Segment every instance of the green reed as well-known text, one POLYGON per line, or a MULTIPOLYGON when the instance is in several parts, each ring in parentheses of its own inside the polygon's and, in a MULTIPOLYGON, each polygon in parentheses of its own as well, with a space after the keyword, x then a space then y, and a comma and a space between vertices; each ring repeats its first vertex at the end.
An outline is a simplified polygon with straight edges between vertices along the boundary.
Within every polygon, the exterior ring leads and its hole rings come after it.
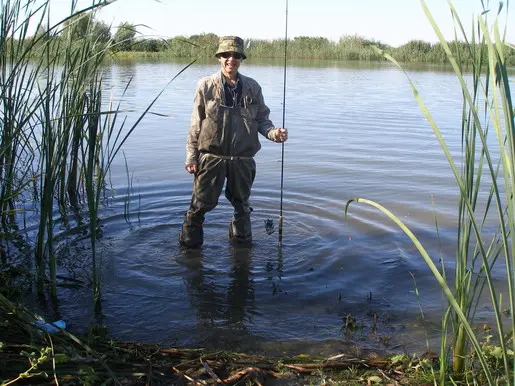
MULTIPOLYGON (((38 95, 42 101, 41 114, 38 124, 41 128, 40 167, 41 174, 40 225, 36 249, 36 257, 39 262, 44 261, 46 254, 49 262, 52 292, 55 296, 55 284, 56 262, 53 243, 54 238, 53 231, 54 201, 59 208, 63 218, 67 217, 67 208, 69 204, 77 206, 81 202, 80 193, 82 185, 87 193, 94 177, 92 173, 88 173, 91 166, 91 159, 98 160, 101 147, 97 140, 97 136, 90 133, 96 118, 103 112, 97 95, 101 93, 101 79, 102 63, 109 52, 110 42, 98 42, 92 32, 93 24, 89 22, 85 35, 77 39, 73 37, 74 24, 85 18, 95 9, 104 5, 104 2, 93 2, 92 6, 76 11, 72 7, 72 15, 68 18, 69 22, 63 23, 58 38, 48 39, 42 50, 45 61, 45 76, 46 82, 38 95), (84 147, 88 148, 87 152, 78 151, 84 147)), ((95 249, 98 209, 93 200, 93 195, 87 194, 83 199, 87 206, 96 209, 89 211, 90 232, 93 266, 96 266, 95 249)), ((98 288, 96 277, 96 268, 93 272, 94 289, 98 288)), ((43 271, 40 263, 40 273, 43 271)))
MULTIPOLYGON (((440 384, 445 384, 448 366, 451 361, 454 376, 466 377, 469 382, 493 385, 501 381, 511 385, 514 380, 515 325, 513 315, 515 308, 514 284, 515 210, 514 194, 515 180, 515 165, 514 112, 511 97, 504 34, 500 29, 498 17, 508 9, 500 7, 498 15, 490 26, 486 10, 477 19, 470 35, 467 34, 455 9, 449 0, 449 6, 456 25, 456 40, 460 39, 464 42, 471 65, 467 80, 463 66, 463 43, 460 50, 446 42, 425 1, 421 0, 422 6, 433 28, 461 86, 463 98, 461 129, 462 146, 461 159, 457 161, 453 158, 438 126, 434 121, 421 96, 410 79, 409 82, 421 109, 433 129, 456 180, 459 191, 457 236, 454 277, 447 277, 444 268, 440 271, 417 238, 396 216, 378 203, 360 198, 348 201, 346 210, 352 201, 367 203, 377 208, 389 216, 412 240, 441 286, 450 305, 442 317, 442 336, 440 354, 440 384), (493 350, 489 337, 485 343, 480 343, 480 333, 475 326, 475 314, 481 294, 486 289, 489 295, 495 321, 493 350), (504 258, 508 295, 503 297, 508 301, 510 323, 509 332, 505 333, 502 311, 502 296, 492 281, 492 268, 501 263, 498 258, 504 258), (484 379, 478 380, 468 378, 476 363, 480 363, 484 379), (495 220, 499 229, 493 236, 484 227, 488 220, 495 220), (487 139, 493 135, 497 137, 498 149, 489 148, 487 139), (497 152, 499 159, 493 159, 497 152), (486 199, 482 198, 487 193, 486 199)), ((397 60, 390 55, 378 49, 389 60, 402 69, 397 60)))
MULTIPOLYGON (((73 27, 84 18, 91 21, 91 12, 109 3, 105 1, 93 1, 91 6, 78 10, 72 7, 70 16, 48 29, 49 1, 36 8, 33 1, 9 0, 2 3, 0 39, 1 92, 0 161, 0 216, 3 224, 2 233, 8 235, 16 224, 16 218, 13 214, 23 210, 18 204, 29 196, 29 188, 33 188, 39 215, 39 228, 34 249, 40 284, 45 276, 47 262, 51 286, 51 293, 56 296, 56 270, 54 218, 56 207, 66 219, 68 208, 88 206, 93 259, 95 267, 95 241, 98 229, 98 214, 100 194, 104 187, 106 165, 102 156, 104 149, 103 127, 99 126, 100 117, 106 114, 115 115, 119 112, 104 112, 101 101, 101 83, 102 64, 110 51, 111 42, 100 41, 93 33, 93 24, 88 22, 86 33, 78 39, 73 37, 73 27), (28 37, 29 24, 33 21, 38 14, 37 31, 44 31, 28 37)), ((115 129, 109 127, 109 135, 119 135, 115 129)))
POLYGON ((40 225, 36 249, 36 256, 40 273, 44 271, 43 261, 48 260, 52 292, 55 296, 56 270, 56 260, 54 253, 53 217, 55 205, 59 208, 62 217, 66 218, 68 210, 78 206, 87 208, 92 262, 94 301, 96 306, 100 306, 100 284, 98 279, 97 240, 100 230, 99 212, 103 199, 110 166, 126 141, 168 86, 196 60, 191 62, 176 74, 140 114, 132 125, 128 127, 125 119, 120 120, 121 104, 130 85, 128 81, 117 105, 113 107, 114 101, 104 101, 102 87, 102 68, 114 45, 113 39, 106 41, 97 38, 90 13, 107 3, 95 1, 90 7, 78 11, 72 10, 72 15, 51 29, 59 30, 59 38, 49 38, 34 56, 44 58, 45 85, 38 87, 38 98, 41 102, 35 124, 41 131, 41 137, 36 139, 38 153, 40 182, 40 225), (82 18, 88 20, 87 28, 78 40, 74 31, 75 24, 81 22, 82 18))
MULTIPOLYGON (((21 194, 31 178, 38 178, 37 173, 33 172, 32 165, 36 157, 36 141, 35 128, 40 117, 39 113, 43 103, 43 98, 33 97, 38 91, 38 78, 42 70, 42 57, 39 55, 39 61, 31 62, 30 49, 37 44, 37 38, 29 39, 27 35, 28 25, 19 22, 28 16, 23 13, 24 5, 20 0, 2 2, 1 24, 0 31, 0 65, 1 69, 0 76, 1 115, 0 164, 0 216, 2 220, 3 233, 8 233, 10 224, 16 221, 14 215, 18 209, 16 203, 17 197, 21 194)), ((38 266, 42 268, 43 260, 37 259, 38 266)), ((43 17, 38 20, 38 27, 43 24, 43 17)), ((45 4, 40 9, 44 15, 45 4)))
POLYGON ((39 101, 30 100, 30 91, 35 88, 36 80, 34 73, 29 70, 29 59, 25 52, 23 41, 28 31, 22 28, 16 29, 17 17, 21 13, 22 5, 20 1, 2 3, 2 12, 0 16, 0 92, 2 108, 0 112, 0 179, 1 183, 0 198, 0 212, 3 227, 8 224, 16 211, 15 198, 24 184, 31 177, 23 162, 31 163, 31 159, 20 159, 19 154, 31 154, 30 141, 33 131, 31 122, 40 105, 39 101), (9 58, 18 58, 16 62, 11 62, 9 58), (24 173, 18 173, 21 169, 24 173))

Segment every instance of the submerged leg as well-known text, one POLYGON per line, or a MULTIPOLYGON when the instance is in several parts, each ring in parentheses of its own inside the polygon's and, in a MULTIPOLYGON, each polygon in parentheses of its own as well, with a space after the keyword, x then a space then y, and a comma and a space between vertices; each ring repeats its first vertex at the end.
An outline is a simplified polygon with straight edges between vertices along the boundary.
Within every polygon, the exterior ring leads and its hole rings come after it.
POLYGON ((180 235, 180 241, 182 245, 191 248, 198 248, 202 246, 204 233, 203 234, 204 213, 201 211, 193 209, 193 204, 185 214, 180 235))
POLYGON ((221 193, 226 173, 225 168, 225 161, 216 158, 203 156, 199 161, 199 170, 194 179, 194 186, 190 208, 185 214, 180 235, 180 241, 182 245, 191 248, 199 248, 203 243, 203 225, 206 213, 215 208, 218 203, 218 199, 221 193))

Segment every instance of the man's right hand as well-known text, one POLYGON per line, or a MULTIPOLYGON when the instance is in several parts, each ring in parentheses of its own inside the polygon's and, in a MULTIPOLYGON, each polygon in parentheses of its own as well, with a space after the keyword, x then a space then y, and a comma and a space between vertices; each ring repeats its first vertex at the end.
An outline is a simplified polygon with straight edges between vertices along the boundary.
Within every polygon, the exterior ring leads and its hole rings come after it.
POLYGON ((186 164, 185 167, 186 171, 191 174, 196 174, 198 170, 197 165, 198 164, 186 164))

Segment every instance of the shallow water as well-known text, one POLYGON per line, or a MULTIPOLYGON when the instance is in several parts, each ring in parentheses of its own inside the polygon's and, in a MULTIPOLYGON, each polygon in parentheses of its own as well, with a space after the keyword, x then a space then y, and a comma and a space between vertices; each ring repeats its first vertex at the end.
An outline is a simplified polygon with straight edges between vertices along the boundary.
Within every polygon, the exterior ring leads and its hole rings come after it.
MULTIPOLYGON (((417 234, 436 262, 441 254, 449 261, 454 255, 457 188, 438 142, 418 107, 404 73, 383 62, 364 65, 324 62, 313 65, 294 64, 287 70, 286 123, 291 137, 284 149, 283 246, 278 247, 277 232, 267 235, 264 220, 272 219, 277 230, 280 205, 281 145, 262 140, 263 147, 256 158, 258 171, 251 198, 254 245, 250 248, 236 248, 228 242, 228 226, 233 210, 222 195, 219 206, 206 217, 204 248, 194 251, 181 250, 177 241, 183 214, 189 204, 193 178, 184 171, 185 142, 196 81, 218 70, 216 63, 193 65, 167 88, 150 111, 167 116, 147 115, 123 147, 129 170, 130 187, 122 155, 113 167, 111 180, 114 190, 102 211, 101 268, 101 319, 114 337, 126 340, 156 341, 168 344, 278 353, 293 352, 332 353, 343 350, 425 350, 425 329, 436 352, 442 295, 426 264, 406 236, 377 210, 362 204, 351 204, 348 217, 344 213, 346 201, 357 196, 375 200, 390 209, 417 234), (344 328, 352 316, 356 320, 357 328, 344 328), (124 217, 124 206, 130 202, 130 214, 124 217), (420 303, 424 308, 425 324, 420 314, 420 303), (436 234, 435 214, 440 233, 436 234)), ((460 152, 461 118, 461 93, 454 75, 439 68, 426 67, 408 71, 455 154, 460 152)), ((105 70, 105 83, 116 101, 128 80, 132 81, 121 108, 142 111, 184 65, 164 62, 141 63, 115 64, 105 70)), ((283 69, 279 63, 243 63, 241 72, 256 79, 261 84, 276 127, 282 124, 283 69)), ((94 318, 90 286, 85 283, 81 290, 60 288, 57 312, 76 331, 84 330, 94 318)), ((479 320, 488 318, 488 307, 479 309, 479 320)), ((137 119, 138 113, 128 113, 128 127, 137 119)), ((69 251, 74 256, 85 253, 78 247, 69 251)), ((62 268, 61 275, 71 274, 62 268)))

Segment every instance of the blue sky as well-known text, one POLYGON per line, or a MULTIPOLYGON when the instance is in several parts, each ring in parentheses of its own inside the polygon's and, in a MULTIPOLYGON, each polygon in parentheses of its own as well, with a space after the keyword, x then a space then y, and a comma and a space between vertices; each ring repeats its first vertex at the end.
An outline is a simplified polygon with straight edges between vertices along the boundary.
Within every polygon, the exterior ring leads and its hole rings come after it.
MULTIPOLYGON (((119 0, 100 11, 97 18, 115 26, 122 22, 146 25, 137 28, 143 35, 153 35, 167 38, 179 35, 188 36, 194 34, 213 32, 218 35, 238 35, 244 38, 257 38, 266 39, 283 38, 285 33, 285 0, 127 0, 119 0)), ((376 40, 395 46, 401 45, 414 39, 436 42, 436 36, 425 15, 419 0, 289 0, 288 27, 288 37, 303 36, 321 36, 336 40, 345 35, 357 35, 376 40)), ((428 6, 447 39, 453 39, 453 23, 447 0, 425 0, 428 6)), ((472 27, 472 16, 476 16, 482 11, 481 0, 452 0, 468 33, 472 27)), ((70 0, 51 0, 53 18, 63 16, 70 8, 70 0)), ((507 40, 515 44, 515 9, 510 10, 507 40)), ((490 19, 494 17, 497 11, 499 0, 490 0, 490 19)), ((79 0, 80 5, 91 5, 91 0, 79 0)), ((504 17, 500 20, 503 26, 506 22, 504 17)))

